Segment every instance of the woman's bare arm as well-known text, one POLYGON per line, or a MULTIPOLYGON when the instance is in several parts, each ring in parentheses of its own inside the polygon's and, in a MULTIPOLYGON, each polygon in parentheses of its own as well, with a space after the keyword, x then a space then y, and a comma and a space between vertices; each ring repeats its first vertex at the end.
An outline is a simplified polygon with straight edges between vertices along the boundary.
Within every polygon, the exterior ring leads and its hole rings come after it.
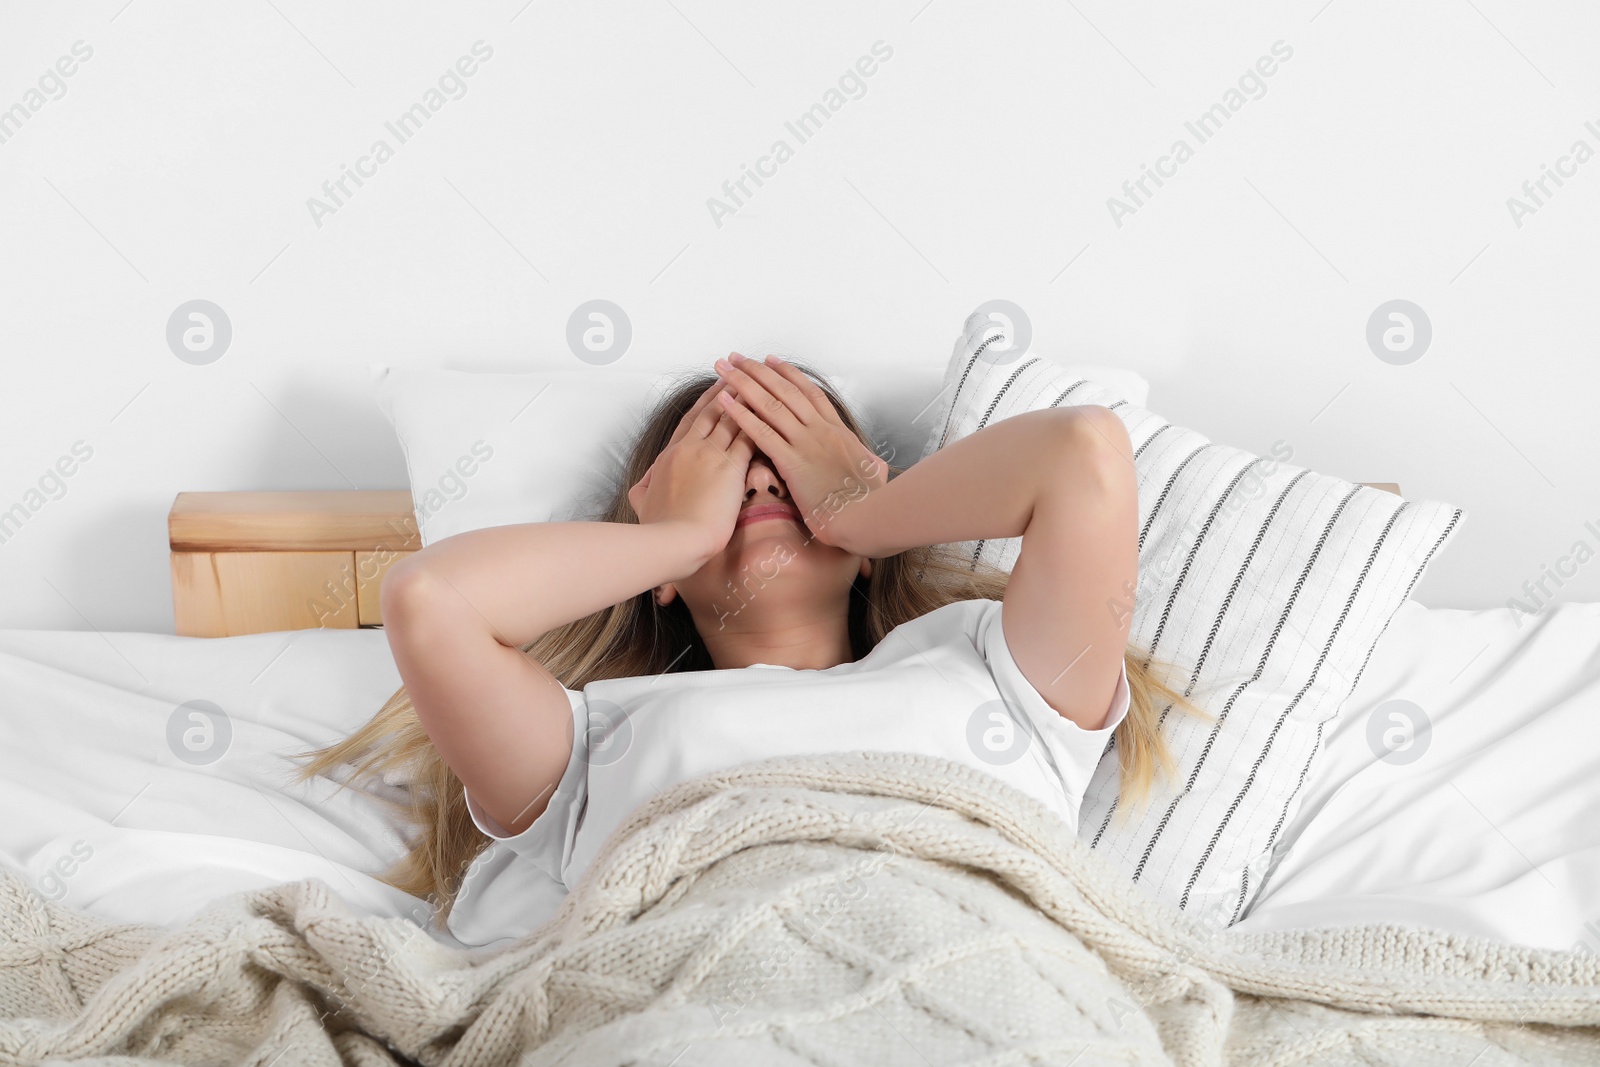
POLYGON ((1021 548, 1005 593, 1001 619, 1007 644, 1021 671, 1054 709, 1085 729, 1101 728, 1119 678, 1137 579, 1137 488, 1129 438, 1119 418, 1106 408, 1090 406, 1029 412, 1006 419, 948 445, 919 462, 882 487, 845 506, 834 520, 843 523, 850 551, 877 557, 913 546, 1022 536, 1021 548))
POLYGON ((395 661, 419 720, 437 749, 482 810, 512 834, 521 833, 543 812, 570 759, 573 741, 571 705, 554 674, 519 647, 559 627, 696 572, 729 538, 741 499, 752 446, 708 404, 717 387, 711 388, 685 416, 672 442, 629 496, 641 523, 555 522, 510 525, 463 532, 430 545, 388 569, 382 587, 384 626, 395 661))
POLYGON ((912 546, 1021 536, 1022 542, 1004 597, 1002 620, 1006 642, 1019 668, 1052 707, 1084 729, 1101 728, 1120 675, 1137 578, 1137 488, 1129 438, 1118 416, 1104 407, 1088 406, 1023 413, 994 424, 942 448, 842 510, 838 516, 859 554, 887 555, 912 546))
POLYGON ((466 532, 438 542, 388 569, 381 589, 385 630, 400 675, 421 723, 443 759, 461 779, 480 808, 511 834, 521 833, 544 810, 569 761, 573 739, 571 705, 556 677, 520 647, 553 629, 695 571, 703 562, 691 540, 670 524, 642 525, 574 522, 513 525, 466 532))

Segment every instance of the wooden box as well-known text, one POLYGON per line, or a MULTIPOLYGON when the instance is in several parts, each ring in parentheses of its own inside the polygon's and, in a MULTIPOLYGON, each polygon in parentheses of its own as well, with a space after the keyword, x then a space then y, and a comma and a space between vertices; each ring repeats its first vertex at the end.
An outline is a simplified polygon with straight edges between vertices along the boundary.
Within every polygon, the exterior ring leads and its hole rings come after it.
POLYGON ((179 493, 168 516, 176 634, 211 637, 319 627, 347 628, 381 625, 380 586, 386 567, 422 547, 409 491, 189 492, 179 493))

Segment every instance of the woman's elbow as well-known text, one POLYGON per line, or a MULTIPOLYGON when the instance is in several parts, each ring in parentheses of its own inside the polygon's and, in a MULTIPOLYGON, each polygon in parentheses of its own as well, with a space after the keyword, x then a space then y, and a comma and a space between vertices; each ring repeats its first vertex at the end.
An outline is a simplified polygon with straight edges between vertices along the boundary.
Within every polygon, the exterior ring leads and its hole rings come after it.
POLYGON ((1083 405, 1061 409, 1052 409, 1055 416, 1052 421, 1053 465, 1057 475, 1052 484, 1061 485, 1060 474, 1066 473, 1079 494, 1092 492, 1117 501, 1137 498, 1137 483, 1131 440, 1123 423, 1113 410, 1097 405, 1083 405))
POLYGON ((448 587, 437 575, 424 566, 419 565, 414 556, 396 561, 387 568, 380 584, 379 599, 381 618, 386 629, 408 628, 438 614, 442 590, 448 587))

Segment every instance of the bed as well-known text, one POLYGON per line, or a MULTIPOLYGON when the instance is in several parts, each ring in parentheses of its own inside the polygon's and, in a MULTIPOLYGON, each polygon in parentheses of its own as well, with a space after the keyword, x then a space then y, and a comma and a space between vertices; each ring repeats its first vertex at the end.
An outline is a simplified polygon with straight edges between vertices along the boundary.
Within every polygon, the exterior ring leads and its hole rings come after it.
MULTIPOLYGON (((322 553, 342 567, 382 548, 405 495, 348 500, 332 509, 308 507, 306 494, 186 494, 173 509, 174 588, 181 619, 211 626, 261 627, 301 610, 323 624, 219 637, 66 631, 0 630, 0 811, 0 864, 26 877, 43 896, 107 919, 178 926, 224 893, 319 877, 361 913, 426 921, 428 907, 377 878, 406 848, 399 787, 380 783, 342 789, 328 778, 294 783, 289 753, 327 743, 365 721, 401 684, 373 607, 367 612, 317 612, 266 555, 322 553), (279 607, 264 606, 256 587, 236 576, 272 572, 279 607), (254 556, 247 565, 179 560, 199 552, 254 556), (199 585, 183 576, 214 575, 199 585)), ((1407 601, 1391 622, 1303 787, 1303 803, 1281 836, 1267 880, 1236 928, 1253 932, 1389 922, 1433 927, 1531 947, 1600 950, 1600 648, 1600 605, 1557 605, 1530 619, 1506 609, 1445 610, 1407 601), (1373 742, 1374 732, 1393 728, 1397 700, 1424 710, 1427 725, 1408 751, 1427 758, 1395 758, 1373 742)), ((516 887, 528 904, 530 928, 555 911, 564 894, 553 885, 516 887)), ((442 942, 469 949, 493 940, 482 930, 466 940, 430 929, 442 942)), ((470 930, 471 901, 462 902, 462 925, 470 930)))

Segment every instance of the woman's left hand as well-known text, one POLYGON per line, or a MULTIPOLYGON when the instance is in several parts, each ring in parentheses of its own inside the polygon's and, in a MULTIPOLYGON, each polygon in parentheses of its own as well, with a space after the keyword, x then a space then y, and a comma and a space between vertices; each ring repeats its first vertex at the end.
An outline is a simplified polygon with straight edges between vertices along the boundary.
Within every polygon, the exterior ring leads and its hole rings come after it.
POLYGON ((844 423, 825 393, 800 370, 772 355, 766 363, 741 357, 734 361, 717 360, 716 367, 732 388, 721 391, 716 401, 772 462, 813 537, 827 545, 849 550, 852 505, 888 483, 888 464, 869 449, 844 423))

